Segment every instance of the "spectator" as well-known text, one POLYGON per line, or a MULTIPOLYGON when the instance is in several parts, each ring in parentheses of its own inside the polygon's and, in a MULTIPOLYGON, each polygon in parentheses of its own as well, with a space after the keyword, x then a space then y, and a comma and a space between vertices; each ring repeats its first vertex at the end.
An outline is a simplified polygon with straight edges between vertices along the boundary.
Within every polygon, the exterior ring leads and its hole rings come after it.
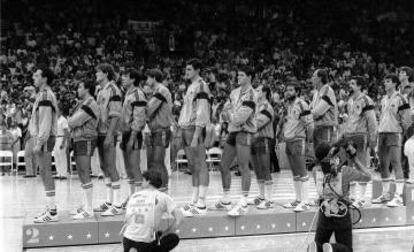
POLYGON ((21 149, 21 144, 22 132, 20 128, 18 126, 17 128, 16 120, 12 118, 9 118, 9 124, 8 122, 9 128, 9 132, 12 134, 13 138, 12 151, 13 149, 13 165, 15 169, 18 160, 17 159, 17 154, 21 149))
MULTIPOLYGON (((7 128, 6 117, 0 109, 0 151, 12 151, 13 139, 13 137, 11 133, 7 128)), ((2 176, 4 176, 5 172, 9 172, 9 170, 3 166, 1 167, 2 171, 2 176)), ((0 158, 2 162, 6 161, 6 157, 0 157, 0 158)))

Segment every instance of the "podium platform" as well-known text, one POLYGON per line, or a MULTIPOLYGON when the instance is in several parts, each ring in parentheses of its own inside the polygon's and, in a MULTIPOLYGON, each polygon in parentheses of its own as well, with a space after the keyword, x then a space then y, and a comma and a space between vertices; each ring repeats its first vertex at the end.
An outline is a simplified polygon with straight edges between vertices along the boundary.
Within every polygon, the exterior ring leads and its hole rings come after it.
MULTIPOLYGON (((279 206, 269 210, 258 210, 254 207, 249 206, 249 212, 245 215, 237 217, 230 217, 223 211, 208 211, 207 215, 198 217, 186 218, 176 232, 182 239, 201 238, 211 238, 216 237, 290 233, 301 232, 308 232, 312 224, 311 230, 315 231, 317 220, 317 208, 305 212, 297 213, 279 206)), ((78 221, 72 220, 67 211, 60 214, 60 221, 55 223, 41 224, 35 224, 32 217, 27 217, 23 226, 23 247, 28 248, 76 245, 120 243, 121 239, 120 232, 123 221, 123 216, 109 217, 96 216, 90 220, 78 221)), ((365 228, 412 225, 414 221, 412 217, 412 205, 392 208, 381 205, 374 205, 361 209, 361 220, 353 228, 365 228)), ((162 222, 165 227, 170 219, 165 217, 162 222)))

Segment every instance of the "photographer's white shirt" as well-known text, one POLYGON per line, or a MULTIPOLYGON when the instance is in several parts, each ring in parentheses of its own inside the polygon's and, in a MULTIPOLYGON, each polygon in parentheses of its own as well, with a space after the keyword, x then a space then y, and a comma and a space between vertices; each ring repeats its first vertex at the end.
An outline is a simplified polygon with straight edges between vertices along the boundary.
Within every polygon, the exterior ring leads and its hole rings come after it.
POLYGON ((160 230, 161 219, 164 213, 172 214, 176 206, 171 197, 168 195, 155 189, 144 189, 133 194, 128 203, 125 218, 125 229, 123 235, 126 238, 136 242, 142 242, 149 243, 155 240, 154 232, 160 230))

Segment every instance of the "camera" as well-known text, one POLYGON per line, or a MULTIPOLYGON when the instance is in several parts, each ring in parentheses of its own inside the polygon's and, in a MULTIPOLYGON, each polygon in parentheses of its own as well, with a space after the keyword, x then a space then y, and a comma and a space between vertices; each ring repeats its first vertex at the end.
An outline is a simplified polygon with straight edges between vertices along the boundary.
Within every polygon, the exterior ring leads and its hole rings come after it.
POLYGON ((342 150, 344 150, 348 157, 351 159, 355 158, 355 157, 357 153, 356 149, 356 145, 352 142, 354 141, 347 141, 343 139, 341 141, 340 139, 337 143, 333 144, 329 154, 331 158, 332 157, 336 155, 342 150))
POLYGON ((356 158, 356 149, 355 145, 352 141, 348 141, 343 139, 332 145, 330 149, 328 154, 321 163, 321 167, 324 174, 331 174, 335 177, 341 170, 342 166, 347 164, 348 160, 356 158), (344 157, 344 154, 346 154, 347 158, 344 157), (339 153, 342 151, 343 154, 339 153))

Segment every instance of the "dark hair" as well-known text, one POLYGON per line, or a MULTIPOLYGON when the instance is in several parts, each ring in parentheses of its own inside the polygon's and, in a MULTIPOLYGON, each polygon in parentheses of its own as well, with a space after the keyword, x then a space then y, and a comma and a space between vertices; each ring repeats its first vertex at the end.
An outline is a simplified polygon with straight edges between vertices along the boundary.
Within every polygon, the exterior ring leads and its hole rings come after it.
POLYGON ((286 84, 286 88, 290 86, 292 86, 297 94, 297 96, 300 96, 301 92, 301 87, 299 83, 295 81, 291 81, 286 84))
POLYGON ((89 94, 93 96, 95 93, 96 85, 95 81, 91 80, 83 80, 78 83, 78 86, 82 83, 85 89, 88 89, 89 93, 89 94))
POLYGON ((141 74, 134 68, 129 68, 122 74, 129 75, 130 79, 134 79, 134 81, 133 85, 136 87, 138 87, 142 78, 141 74))
POLYGON ((266 98, 270 103, 272 94, 270 87, 266 85, 267 86, 262 86, 262 92, 266 93, 265 98, 266 96, 266 98))
POLYGON ((203 65, 202 67, 202 62, 198 59, 196 58, 195 58, 188 60, 186 63, 186 65, 191 65, 194 69, 195 70, 200 70, 201 72, 203 65))
POLYGON ((47 79, 47 85, 51 86, 55 78, 55 76, 52 70, 45 65, 41 65, 36 69, 41 71, 41 75, 42 77, 47 79))
POLYGON ((251 77, 251 79, 253 79, 255 74, 255 72, 253 68, 249 66, 245 65, 240 66, 237 70, 239 72, 244 72, 246 75, 251 77))
POLYGON ((414 135, 414 127, 409 127, 407 130, 407 138, 409 138, 414 135))
POLYGON ((394 83, 396 83, 396 87, 397 89, 400 84, 399 78, 394 74, 388 74, 390 75, 386 75, 384 79, 385 80, 390 80, 394 83))
POLYGON ((400 72, 402 71, 406 72, 406 73, 408 77, 408 81, 411 81, 409 82, 413 81, 414 77, 414 74, 413 69, 407 66, 403 66, 399 68, 400 72))
POLYGON ((321 162, 329 153, 331 149, 331 146, 327 143, 322 143, 317 146, 316 145, 315 152, 315 156, 317 160, 317 161, 321 162))
POLYGON ((325 69, 318 69, 317 71, 317 75, 320 79, 321 77, 321 81, 323 84, 327 84, 329 82, 329 78, 328 73, 325 69))
POLYGON ((107 74, 107 79, 111 81, 115 79, 115 72, 114 68, 111 64, 105 63, 101 63, 103 64, 99 64, 96 68, 98 71, 102 71, 103 73, 107 74))
POLYGON ((145 180, 149 181, 149 184, 153 186, 158 189, 162 186, 162 184, 161 173, 157 171, 151 170, 149 171, 145 171, 142 175, 145 180))
POLYGON ((61 114, 65 117, 69 115, 69 106, 68 104, 64 102, 60 102, 58 105, 58 107, 60 111, 61 114))
POLYGON ((349 79, 354 80, 356 81, 356 85, 361 88, 361 90, 367 86, 367 83, 366 78, 365 78, 362 76, 353 76, 349 79))
POLYGON ((146 71, 145 75, 149 77, 153 78, 158 82, 162 82, 163 80, 163 75, 161 71, 155 68, 154 69, 150 69, 146 71))

